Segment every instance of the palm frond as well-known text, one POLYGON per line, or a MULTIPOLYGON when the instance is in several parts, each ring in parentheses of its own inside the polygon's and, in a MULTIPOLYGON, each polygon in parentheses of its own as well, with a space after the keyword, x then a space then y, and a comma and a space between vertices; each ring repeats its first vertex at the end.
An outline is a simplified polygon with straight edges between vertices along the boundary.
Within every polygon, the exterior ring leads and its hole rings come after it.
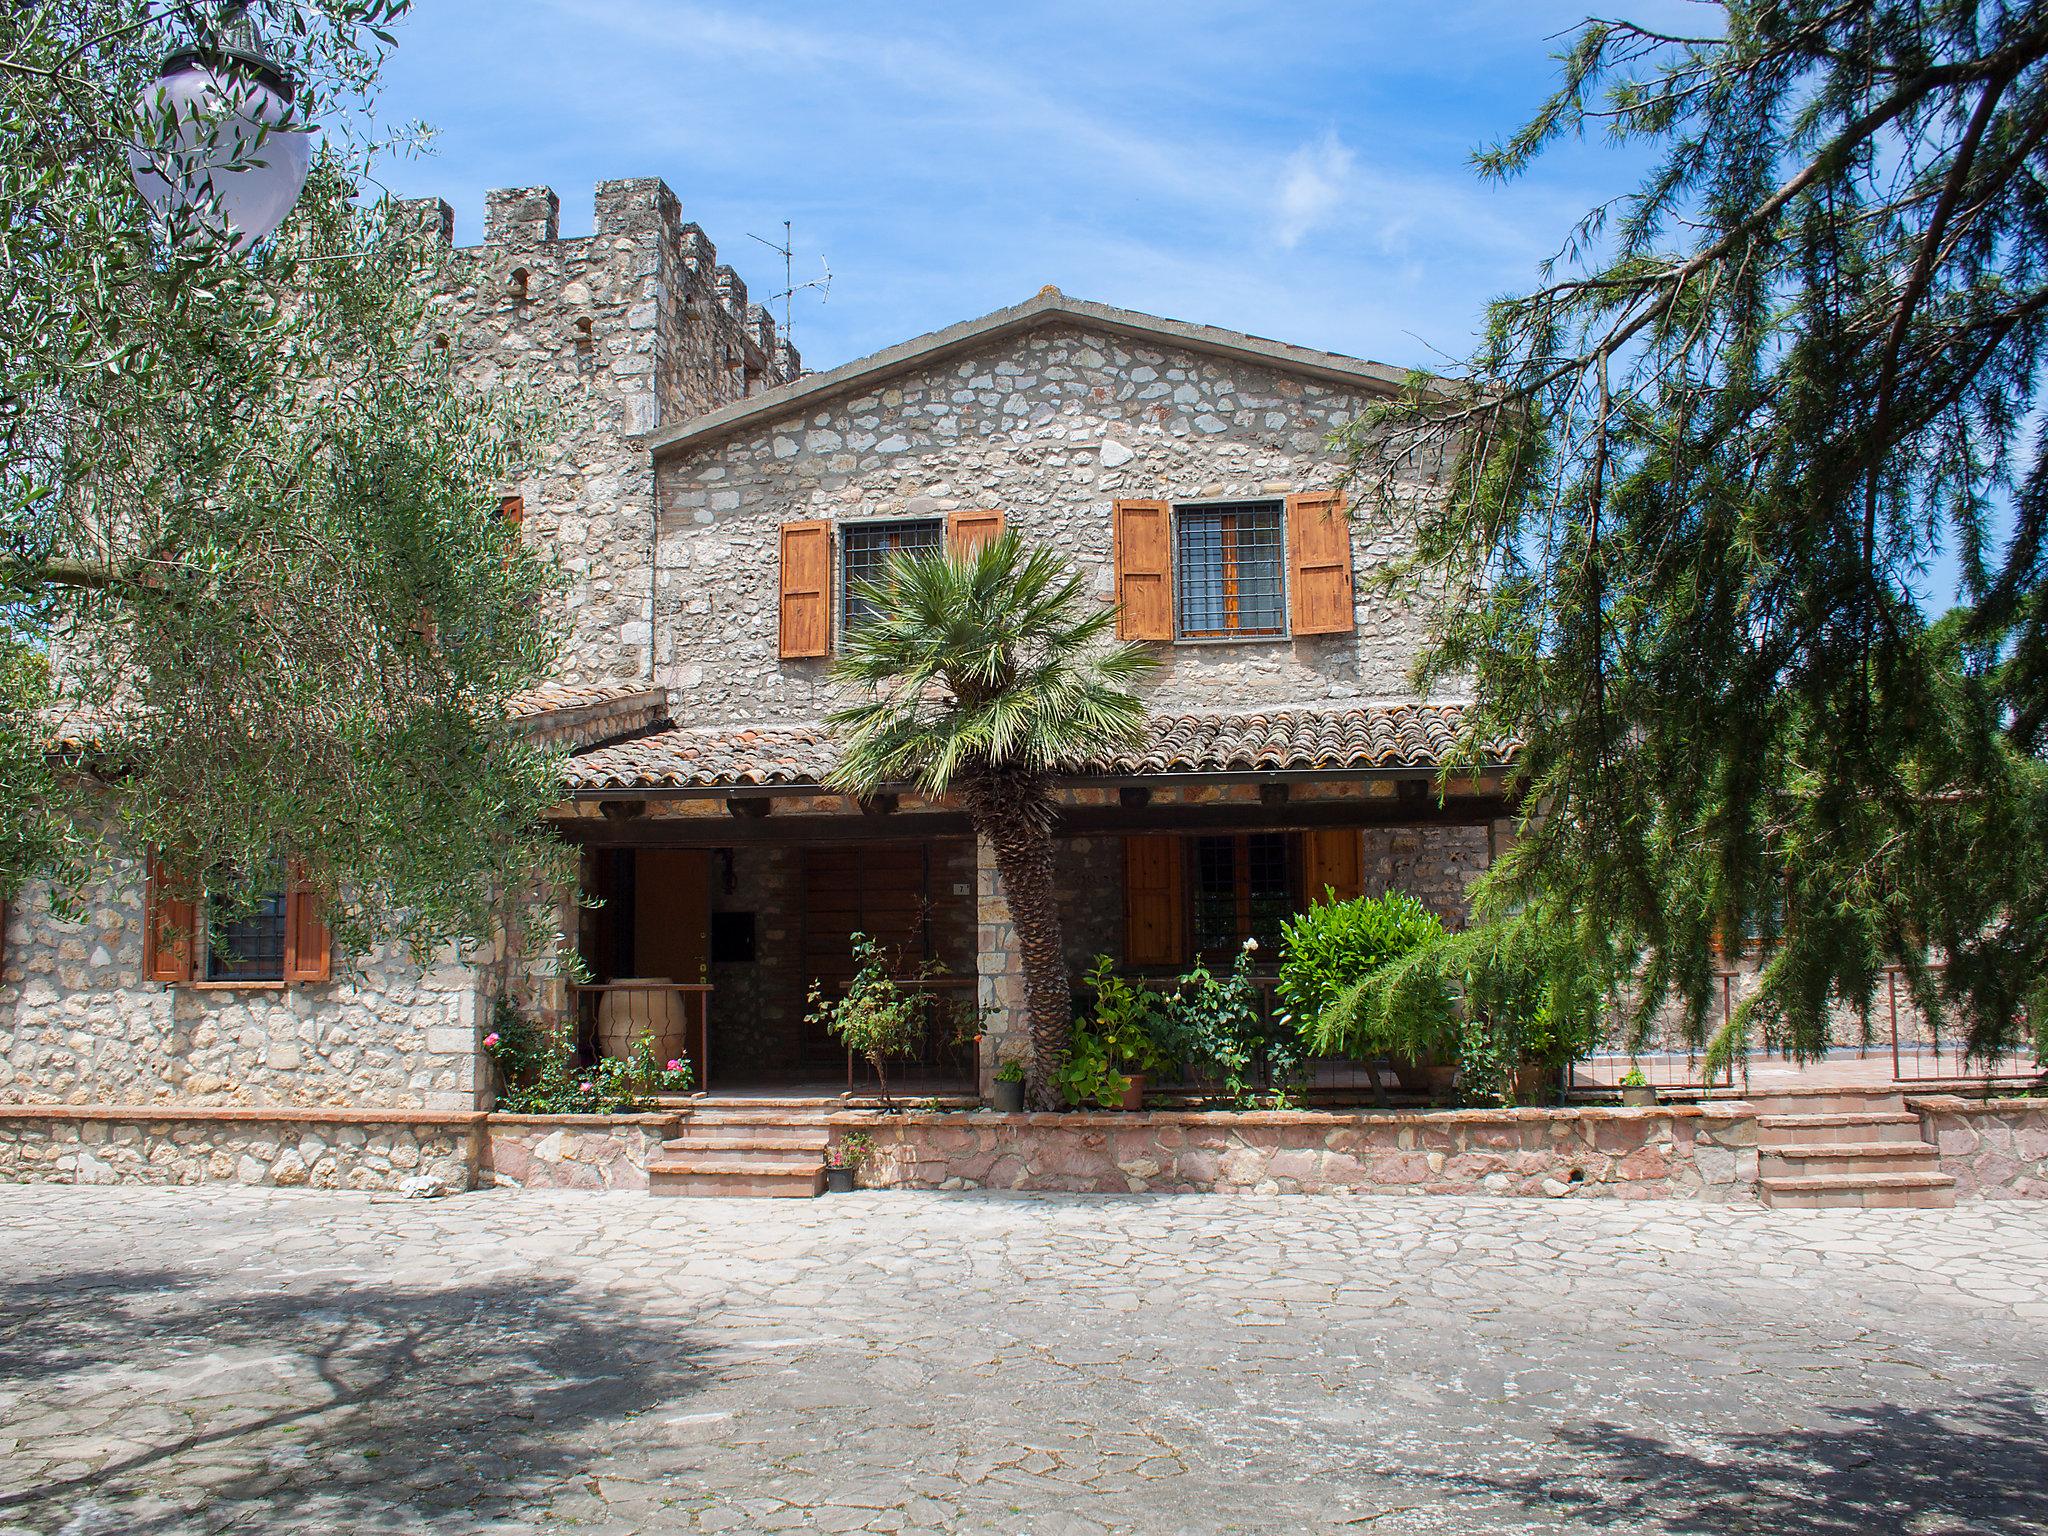
POLYGON ((1026 547, 1013 531, 964 556, 945 551, 900 554, 853 589, 872 616, 850 630, 833 668, 833 678, 855 690, 855 699, 828 716, 843 746, 831 783, 858 794, 901 783, 938 795, 972 772, 1021 770, 1042 773, 1085 756, 1133 745, 1145 731, 1144 706, 1129 690, 1158 663, 1144 646, 1110 642, 1115 611, 1094 601, 1082 576, 1054 550, 1026 547))

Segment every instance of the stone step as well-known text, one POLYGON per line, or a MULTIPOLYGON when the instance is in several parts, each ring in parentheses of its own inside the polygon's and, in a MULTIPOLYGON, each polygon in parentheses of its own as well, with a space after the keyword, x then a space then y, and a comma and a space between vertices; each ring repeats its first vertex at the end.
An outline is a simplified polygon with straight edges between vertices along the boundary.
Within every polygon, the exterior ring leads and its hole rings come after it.
POLYGON ((1878 1141, 1920 1142, 1921 1136, 1919 1116, 1905 1111, 1868 1110, 1855 1112, 1758 1114, 1758 1139, 1761 1147, 1878 1141))
POLYGON ((1760 1200, 1767 1207, 1786 1209, 1878 1208, 1953 1208, 1955 1183, 1953 1176, 1930 1172, 1895 1172, 1850 1174, 1814 1174, 1795 1176, 1766 1176, 1759 1179, 1760 1200))
POLYGON ((765 1162, 752 1159, 733 1160, 669 1155, 649 1160, 650 1194, 669 1197, 812 1198, 824 1192, 825 1172, 821 1159, 802 1163, 765 1162))
POLYGON ((1764 1146, 1760 1148, 1761 1173, 1766 1176, 1846 1173, 1937 1171, 1938 1149, 1923 1141, 1876 1141, 1764 1146))
POLYGON ((829 1135, 821 1128, 813 1132, 792 1128, 768 1127, 762 1129, 684 1126, 679 1136, 664 1142, 665 1149, 685 1154, 713 1151, 801 1152, 819 1156, 829 1143, 829 1135))
POLYGON ((1760 1115, 1901 1112, 1905 1108, 1903 1094, 1896 1088, 1867 1088, 1840 1086, 1826 1089, 1781 1089, 1746 1093, 1744 1097, 1760 1115))

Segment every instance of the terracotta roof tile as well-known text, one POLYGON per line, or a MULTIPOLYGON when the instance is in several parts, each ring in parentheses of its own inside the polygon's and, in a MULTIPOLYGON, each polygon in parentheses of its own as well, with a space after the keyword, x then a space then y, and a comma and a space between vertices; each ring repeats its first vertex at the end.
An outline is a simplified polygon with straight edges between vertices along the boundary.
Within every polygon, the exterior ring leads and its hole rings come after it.
MULTIPOLYGON (((1237 715, 1199 714, 1152 716, 1150 738, 1140 749, 1074 763, 1069 771, 1078 776, 1249 772, 1328 769, 1433 768, 1454 757, 1463 710, 1455 704, 1389 706, 1332 710, 1301 709, 1237 715)), ((675 728, 588 752, 567 764, 567 784, 573 790, 817 785, 835 761, 832 738, 816 726, 775 726, 719 730, 675 728)), ((1516 743, 1489 746, 1485 760, 1502 764, 1512 756, 1516 743)))

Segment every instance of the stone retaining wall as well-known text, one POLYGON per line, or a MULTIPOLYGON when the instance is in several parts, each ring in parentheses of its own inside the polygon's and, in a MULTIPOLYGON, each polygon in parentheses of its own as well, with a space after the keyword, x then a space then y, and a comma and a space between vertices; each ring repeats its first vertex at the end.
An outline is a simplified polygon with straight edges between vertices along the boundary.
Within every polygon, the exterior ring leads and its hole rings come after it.
POLYGON ((1649 1109, 1520 1109, 1414 1113, 1170 1112, 1000 1116, 978 1113, 838 1117, 840 1130, 864 1129, 876 1142, 862 1181, 873 1187, 1139 1193, 1230 1192, 1457 1194, 1674 1198, 1719 1202, 1754 1200, 1757 1156, 1754 1117, 1747 1104, 1649 1109))
POLYGON ((528 1116, 494 1115, 487 1118, 477 1183, 532 1189, 645 1190, 650 1186, 647 1165, 666 1139, 676 1134, 679 1116, 665 1114, 629 1116, 528 1116))
POLYGON ((1954 1095, 1913 1096, 1906 1102, 1920 1117, 1923 1138, 1940 1148, 1940 1170, 1955 1177, 1957 1199, 2048 1199, 2048 1099, 1967 1100, 1954 1095))
POLYGON ((0 1106, 0 1181, 51 1183, 233 1184, 394 1191, 410 1176, 431 1175, 450 1191, 471 1187, 481 1115, 322 1113, 312 1111, 227 1109, 180 1112, 149 1106, 36 1106, 0 1106))

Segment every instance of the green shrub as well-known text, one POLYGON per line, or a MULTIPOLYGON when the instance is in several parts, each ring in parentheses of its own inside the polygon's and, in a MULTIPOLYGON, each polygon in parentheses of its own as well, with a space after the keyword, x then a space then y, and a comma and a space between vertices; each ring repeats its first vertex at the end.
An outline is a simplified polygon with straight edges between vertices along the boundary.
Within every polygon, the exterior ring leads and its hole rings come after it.
POLYGON ((687 1093, 693 1085, 693 1072, 687 1059, 658 1062, 651 1037, 642 1033, 624 1059, 605 1058, 586 1068, 577 1063, 573 1036, 567 1025, 551 1026, 531 1018, 501 998, 493 1008, 493 1026, 482 1043, 499 1074, 498 1110, 514 1114, 614 1114, 655 1093, 687 1093))
POLYGON ((1561 1066, 1588 1053, 1597 1041, 1607 996, 1572 933, 1533 914, 1519 914, 1438 938, 1346 987, 1307 1031, 1313 1048, 1329 1054, 1390 1055, 1418 1061, 1456 1061, 1460 1067, 1460 1092, 1469 1101, 1509 1102, 1514 1071, 1521 1065, 1561 1066))
POLYGON ((1416 898, 1400 891, 1382 895, 1321 903, 1289 920, 1282 930, 1281 961, 1277 987, 1281 1020, 1308 1039, 1327 1010, 1366 976, 1444 936, 1442 925, 1416 898))
POLYGON ((1281 1021, 1264 1019, 1250 970, 1258 945, 1249 938, 1238 952, 1228 973, 1218 978, 1200 961, 1178 980, 1168 1006, 1169 1038, 1173 1052, 1195 1074, 1216 1080, 1235 1104, 1244 1107, 1284 1091, 1299 1073, 1303 1057, 1295 1031, 1281 1021))

